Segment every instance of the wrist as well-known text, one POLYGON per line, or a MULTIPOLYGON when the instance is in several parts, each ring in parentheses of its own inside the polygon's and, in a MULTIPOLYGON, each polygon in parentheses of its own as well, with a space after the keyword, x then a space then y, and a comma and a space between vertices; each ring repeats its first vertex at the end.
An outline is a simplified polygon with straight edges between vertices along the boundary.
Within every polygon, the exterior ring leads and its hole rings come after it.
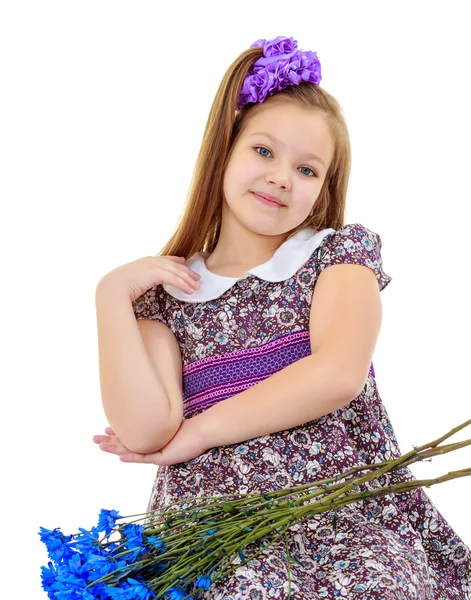
POLYGON ((209 432, 207 425, 207 419, 205 419, 205 411, 187 420, 191 425, 191 433, 197 441, 202 451, 205 452, 213 447, 210 437, 209 432))

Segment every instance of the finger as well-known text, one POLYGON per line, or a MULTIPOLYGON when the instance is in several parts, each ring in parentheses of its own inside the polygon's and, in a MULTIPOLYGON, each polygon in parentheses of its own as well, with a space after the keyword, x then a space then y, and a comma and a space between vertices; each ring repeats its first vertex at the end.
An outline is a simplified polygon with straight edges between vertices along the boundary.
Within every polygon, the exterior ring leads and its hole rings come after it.
POLYGON ((168 272, 171 276, 172 285, 184 291, 187 291, 186 287, 197 289, 199 288, 199 282, 197 281, 201 276, 183 264, 179 264, 172 261, 167 267, 168 272), (185 289, 181 288, 182 285, 185 289))
POLYGON ((93 436, 93 440, 95 443, 99 443, 103 441, 106 441, 110 439, 110 436, 115 436, 115 433, 111 427, 106 427, 105 430, 106 435, 97 435, 93 436))
POLYGON ((195 279, 200 279, 200 274, 195 271, 194 271, 188 267, 186 267, 183 265, 182 265, 186 271, 188 275, 194 278, 195 279))
POLYGON ((156 255, 154 256, 160 258, 164 258, 177 262, 181 262, 186 260, 185 257, 180 256, 166 255, 164 256, 160 255, 156 255))
POLYGON ((191 277, 198 279, 201 277, 200 274, 195 271, 194 271, 188 267, 187 267, 184 265, 182 265, 183 268, 186 274, 187 274, 191 277))
POLYGON ((119 456, 120 461, 125 462, 133 462, 145 464, 157 464, 157 455, 160 455, 160 452, 149 454, 143 454, 131 453, 127 452, 119 456))
POLYGON ((171 284, 183 291, 190 293, 196 289, 199 289, 200 285, 198 281, 197 281, 191 276, 189 272, 185 271, 184 272, 176 271, 169 269, 170 279, 173 283, 171 284))
POLYGON ((96 435, 93 437, 93 441, 98 444, 103 443, 120 443, 119 439, 115 436, 101 435, 96 435))
POLYGON ((111 453, 117 455, 129 454, 129 449, 123 446, 122 444, 118 443, 106 443, 106 442, 99 445, 100 449, 106 452, 111 453))
POLYGON ((127 453, 119 456, 119 460, 123 462, 143 462, 141 459, 142 455, 140 455, 132 453, 127 453))
POLYGON ((107 436, 98 435, 94 435, 96 436, 93 436, 93 442, 99 444, 106 441, 108 439, 107 436))

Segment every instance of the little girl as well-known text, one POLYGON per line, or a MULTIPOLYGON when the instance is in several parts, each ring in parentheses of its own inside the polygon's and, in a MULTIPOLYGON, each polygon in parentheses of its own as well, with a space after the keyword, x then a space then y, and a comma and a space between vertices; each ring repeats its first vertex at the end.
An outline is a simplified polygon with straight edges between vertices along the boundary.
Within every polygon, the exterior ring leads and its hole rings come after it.
MULTIPOLYGON (((279 37, 273 40, 258 40, 229 67, 218 90, 208 120, 184 214, 176 232, 157 257, 145 257, 112 270, 99 281, 96 292, 101 391, 104 409, 111 427, 93 440, 125 461, 154 463, 158 468, 148 511, 187 497, 274 490, 330 477, 359 465, 390 460, 402 454, 380 394, 371 361, 381 326, 380 293, 392 280, 383 270, 380 236, 359 223, 343 224, 351 156, 348 131, 338 102, 320 86, 321 68, 316 53, 299 51, 293 38, 279 37)), ((334 597, 380 599, 416 598, 461 600, 471 593, 471 553, 421 489, 358 502, 290 527, 291 585, 289 590, 285 539, 242 566, 228 579, 216 582, 201 597, 209 599, 285 599, 302 600, 334 597)), ((381 477, 378 485, 385 486, 416 479, 408 468, 381 477)), ((248 558, 262 546, 257 543, 243 551, 248 558)))

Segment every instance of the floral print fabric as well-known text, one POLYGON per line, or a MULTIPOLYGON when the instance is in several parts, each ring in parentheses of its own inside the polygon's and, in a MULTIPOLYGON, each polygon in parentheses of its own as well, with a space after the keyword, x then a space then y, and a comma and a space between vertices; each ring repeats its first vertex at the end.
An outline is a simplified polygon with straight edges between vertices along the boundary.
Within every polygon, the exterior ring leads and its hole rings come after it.
MULTIPOLYGON (((380 235, 357 223, 348 225, 325 237, 320 245, 291 278, 280 282, 265 281, 252 274, 238 281, 217 298, 198 304, 178 300, 158 285, 133 302, 136 319, 154 319, 164 323, 173 331, 180 345, 183 368, 183 398, 185 418, 191 418, 214 404, 240 392, 310 353, 309 330, 310 305, 316 282, 323 269, 335 264, 359 264, 374 270, 380 291, 392 280, 383 270, 380 235)), ((291 596, 293 600, 325 598, 471 600, 471 552, 432 503, 423 488, 403 494, 390 494, 374 500, 364 500, 293 526, 289 530, 291 596)), ((402 454, 380 393, 372 363, 363 390, 345 406, 316 420, 273 434, 209 450, 193 460, 175 465, 158 467, 148 509, 155 509, 186 497, 256 491, 263 492, 326 478, 345 472, 355 466, 389 460, 402 454)), ((231 600, 288 599, 288 576, 285 541, 281 537, 279 542, 236 570, 229 578, 216 582, 203 595, 204 599, 231 600)), ((415 479, 411 471, 405 468, 394 473, 383 475, 379 481, 362 484, 360 491, 415 479)), ((244 550, 246 558, 256 553, 263 545, 258 543, 244 550)), ((232 564, 240 564, 239 556, 232 564)))

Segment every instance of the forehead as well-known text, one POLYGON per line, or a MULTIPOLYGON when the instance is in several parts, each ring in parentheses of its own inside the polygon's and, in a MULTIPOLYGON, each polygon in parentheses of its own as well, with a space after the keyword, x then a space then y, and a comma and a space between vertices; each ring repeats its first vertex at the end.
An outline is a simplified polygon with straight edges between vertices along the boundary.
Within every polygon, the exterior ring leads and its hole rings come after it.
POLYGON ((333 153, 334 143, 325 118, 319 110, 303 108, 292 103, 280 102, 273 102, 266 105, 259 104, 248 117, 241 135, 245 138, 264 132, 276 138, 289 150, 310 152, 315 150, 328 164, 333 153))

